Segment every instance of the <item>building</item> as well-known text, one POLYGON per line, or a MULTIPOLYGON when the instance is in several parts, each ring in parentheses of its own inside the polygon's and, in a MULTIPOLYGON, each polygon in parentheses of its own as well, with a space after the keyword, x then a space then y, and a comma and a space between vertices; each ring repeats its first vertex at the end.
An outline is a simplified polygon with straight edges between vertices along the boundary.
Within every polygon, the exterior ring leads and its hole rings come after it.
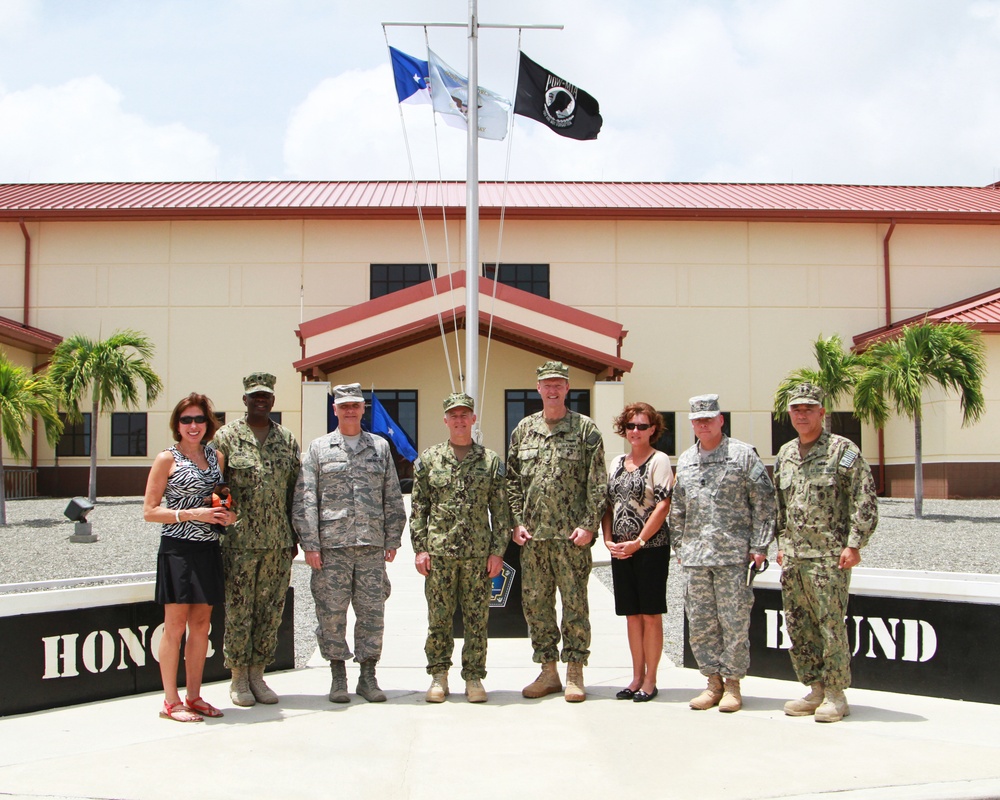
MULTIPOLYGON (((784 435, 770 414, 774 387, 789 370, 812 364, 811 344, 818 336, 839 333, 847 343, 932 312, 947 316, 960 309, 988 335, 996 332, 1000 279, 1000 188, 612 183, 488 183, 481 185, 479 320, 482 365, 480 412, 485 444, 503 452, 508 431, 534 403, 534 367, 551 356, 570 363, 574 404, 591 414, 605 432, 610 456, 623 448, 609 422, 625 402, 644 399, 665 412, 670 430, 660 446, 675 455, 693 441, 685 414, 689 395, 718 391, 733 435, 750 442, 770 464, 784 435)), ((174 402, 191 391, 206 392, 229 418, 242 413, 240 376, 262 368, 278 374, 276 412, 304 442, 328 430, 326 383, 358 381, 377 395, 421 449, 444 437, 440 402, 464 364, 464 292, 464 183, 322 182, 0 185, 0 346, 17 364, 41 369, 58 338, 78 333, 100 338, 121 327, 143 330, 158 344, 154 364, 166 388, 154 407, 118 414, 98 431, 99 491, 104 495, 141 493, 153 454, 171 443, 166 421, 174 402)), ((930 391, 925 404, 924 453, 927 497, 996 496, 1000 466, 1000 435, 988 409, 1000 394, 996 376, 986 378, 987 416, 975 428, 961 429, 957 400, 930 391)), ((838 415, 883 477, 888 494, 912 492, 912 426, 893 418, 880 449, 878 434, 838 415)), ((40 494, 78 494, 85 489, 89 428, 71 428, 54 454, 42 440, 32 443, 36 467, 40 494)), ((1000 339, 987 335, 988 363, 1000 365, 1000 339)))

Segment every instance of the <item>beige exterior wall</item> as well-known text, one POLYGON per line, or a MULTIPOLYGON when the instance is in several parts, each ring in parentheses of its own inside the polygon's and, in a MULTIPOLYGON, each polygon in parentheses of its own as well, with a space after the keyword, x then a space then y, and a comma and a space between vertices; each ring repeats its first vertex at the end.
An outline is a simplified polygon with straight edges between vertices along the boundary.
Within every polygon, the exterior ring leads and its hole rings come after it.
MULTIPOLYGON (((733 417, 733 435, 750 442, 771 463, 770 410, 773 388, 790 369, 812 365, 811 344, 818 336, 838 333, 846 340, 885 323, 882 248, 887 226, 881 224, 683 221, 506 221, 500 260, 551 264, 551 299, 619 322, 629 331, 620 354, 636 364, 621 385, 624 402, 643 400, 676 413, 678 451, 691 442, 685 413, 688 396, 715 391, 733 417)), ((230 419, 242 413, 240 377, 261 368, 278 375, 276 409, 298 437, 302 435, 302 388, 292 363, 302 355, 294 332, 300 322, 368 300, 368 264, 422 262, 426 256, 417 221, 171 221, 31 223, 32 277, 30 324, 65 336, 77 333, 103 338, 117 328, 132 327, 148 333, 158 345, 154 365, 166 384, 162 397, 149 411, 149 455, 171 443, 165 421, 175 401, 192 390, 208 393, 230 419)), ((1000 286, 1000 227, 899 224, 890 239, 894 320, 1000 286)), ((439 401, 451 390, 440 342, 435 339, 330 376, 334 382, 359 381, 367 387, 419 390, 419 448, 444 438, 439 401)), ((989 412, 981 425, 962 430, 956 401, 929 392, 924 431, 926 461, 1000 461, 1000 442, 989 412)), ((486 445, 503 451, 503 389, 531 388, 540 356, 505 345, 493 345, 481 414, 486 445)), ((17 223, 0 223, 0 313, 20 321, 23 298, 24 239, 17 223)), ((910 423, 893 420, 886 432, 887 463, 907 463, 913 459, 910 423)), ((441 222, 428 222, 430 257, 444 275, 449 263, 441 222)), ((448 236, 452 270, 463 269, 464 235, 461 221, 451 221, 448 236)), ((486 221, 480 235, 483 261, 497 259, 497 222, 486 221)), ((149 459, 111 459, 107 419, 102 419, 98 453, 103 464, 148 463, 149 459)), ((877 436, 866 428, 864 450, 870 460, 877 459, 877 436)), ((1000 371, 1000 341, 987 337, 991 364, 1000 371)), ((573 372, 574 388, 593 388, 594 376, 573 372)), ((1000 391, 996 377, 987 380, 990 408, 1000 391)), ((53 463, 52 452, 41 444, 41 465, 53 463)), ((449 336, 454 370, 461 365, 449 336)))

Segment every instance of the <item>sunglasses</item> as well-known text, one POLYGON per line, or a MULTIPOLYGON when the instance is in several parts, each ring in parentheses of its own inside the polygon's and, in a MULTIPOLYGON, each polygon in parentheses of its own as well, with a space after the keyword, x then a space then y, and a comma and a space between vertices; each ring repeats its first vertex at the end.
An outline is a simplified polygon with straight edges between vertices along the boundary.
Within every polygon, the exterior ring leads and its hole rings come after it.
POLYGON ((632 430, 645 431, 653 427, 652 424, 646 423, 636 423, 630 422, 625 424, 625 428, 630 431, 632 430))
POLYGON ((195 416, 183 416, 179 417, 179 423, 184 425, 197 424, 203 424, 207 422, 207 417, 203 415, 199 415, 195 416))

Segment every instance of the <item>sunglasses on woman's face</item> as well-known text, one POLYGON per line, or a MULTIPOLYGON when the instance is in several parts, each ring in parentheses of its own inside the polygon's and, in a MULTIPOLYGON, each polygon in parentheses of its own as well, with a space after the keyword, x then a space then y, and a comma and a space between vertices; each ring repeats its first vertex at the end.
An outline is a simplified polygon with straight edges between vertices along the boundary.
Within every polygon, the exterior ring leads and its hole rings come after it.
POLYGON ((179 423, 184 425, 197 424, 203 424, 207 422, 207 417, 203 415, 199 415, 195 416, 183 416, 179 417, 179 423))
POLYGON ((653 424, 643 423, 636 423, 630 422, 625 424, 625 428, 630 431, 632 430, 645 431, 651 428, 653 424))

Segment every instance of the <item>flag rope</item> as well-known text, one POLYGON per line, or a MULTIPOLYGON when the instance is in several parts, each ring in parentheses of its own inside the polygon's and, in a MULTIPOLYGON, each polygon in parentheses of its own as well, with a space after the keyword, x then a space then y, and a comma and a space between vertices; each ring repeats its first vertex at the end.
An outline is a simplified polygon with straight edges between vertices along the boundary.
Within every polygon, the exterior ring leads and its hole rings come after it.
MULTIPOLYGON (((407 158, 411 185, 412 185, 414 202, 417 212, 428 271, 429 276, 433 275, 429 243, 414 165, 401 103, 397 103, 407 158)), ((447 336, 444 327, 442 312, 436 285, 436 275, 429 279, 435 299, 435 309, 451 390, 455 392, 455 377, 447 342, 447 336)), ((446 261, 449 267, 449 284, 451 284, 450 269, 450 256, 447 237, 447 226, 445 226, 446 261)), ((389 46, 386 26, 383 24, 383 32, 388 50, 389 46)), ((436 124, 435 120, 435 141, 437 141, 436 124)), ((387 51, 391 62, 391 51, 387 51)), ((460 351, 457 355, 460 364, 460 351)), ((442 215, 445 209, 442 204, 442 215)))

